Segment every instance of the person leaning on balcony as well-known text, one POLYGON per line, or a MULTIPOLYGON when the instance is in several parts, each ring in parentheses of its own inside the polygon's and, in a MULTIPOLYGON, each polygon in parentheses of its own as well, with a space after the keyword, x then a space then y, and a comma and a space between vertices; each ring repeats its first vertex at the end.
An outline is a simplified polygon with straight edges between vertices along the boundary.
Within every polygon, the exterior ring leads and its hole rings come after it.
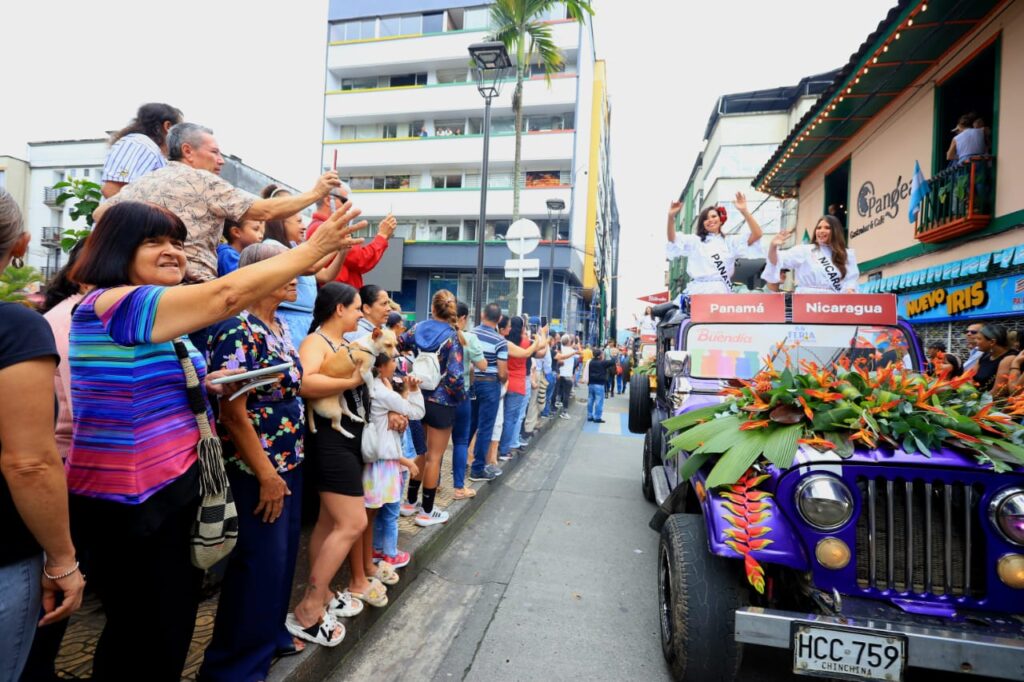
POLYGON ((102 185, 101 192, 104 198, 109 198, 117 194, 125 185, 167 165, 165 158, 168 154, 167 137, 169 129, 183 120, 182 111, 172 106, 161 103, 148 103, 139 107, 135 117, 128 125, 111 136, 111 146, 106 156, 101 176, 102 185))
POLYGON ((777 248, 786 243, 795 230, 782 231, 771 241, 766 265, 761 277, 768 283, 780 283, 782 269, 791 269, 795 277, 795 293, 856 293, 859 273, 853 250, 846 247, 842 226, 838 219, 830 215, 825 215, 818 220, 814 232, 814 243, 803 244, 781 252, 777 248))
MULTIPOLYGON (((59 356, 52 333, 42 316, 18 303, 0 303, 0 490, 0 612, 0 680, 19 680, 39 624, 44 625, 64 619, 80 607, 84 585, 70 533, 66 480, 54 437, 54 408, 53 378, 59 356), (64 598, 57 607, 58 594, 64 598)), ((24 230, 21 214, 12 196, 0 188, 0 273, 14 257, 25 257, 30 235, 24 230)))
POLYGON ((747 208, 747 201, 743 193, 737 191, 734 202, 736 207, 743 216, 750 230, 749 235, 735 234, 726 236, 722 233, 727 217, 726 208, 712 206, 703 210, 697 219, 697 235, 678 233, 675 228, 676 217, 682 209, 682 202, 675 201, 671 204, 667 221, 667 255, 669 259, 687 256, 686 268, 690 281, 683 293, 690 294, 721 293, 732 293, 732 280, 736 260, 743 257, 757 257, 762 230, 758 222, 747 208))
POLYGON ((972 113, 961 116, 956 127, 952 131, 955 135, 947 152, 947 160, 961 164, 971 157, 988 154, 988 150, 985 138, 985 126, 975 127, 975 121, 980 119, 972 113))
MULTIPOLYGON (((371 271, 380 261, 389 244, 389 240, 397 226, 397 221, 390 215, 379 224, 377 233, 374 238, 349 251, 334 281, 345 283, 359 289, 363 287, 363 275, 371 271)), ((330 197, 325 196, 318 201, 313 218, 306 230, 306 238, 310 239, 323 221, 331 214, 330 197)), ((343 184, 342 193, 344 197, 349 197, 349 188, 343 184)))
POLYGON ((168 133, 169 164, 147 175, 127 186, 95 210, 94 217, 98 221, 108 208, 120 201, 142 201, 165 208, 181 218, 187 228, 187 239, 184 245, 187 261, 186 283, 208 282, 217 278, 217 248, 222 237, 225 218, 237 221, 281 219, 294 214, 323 198, 342 184, 334 170, 323 174, 312 189, 302 194, 263 199, 235 187, 218 176, 225 161, 211 130, 193 123, 184 122, 173 126, 168 133))

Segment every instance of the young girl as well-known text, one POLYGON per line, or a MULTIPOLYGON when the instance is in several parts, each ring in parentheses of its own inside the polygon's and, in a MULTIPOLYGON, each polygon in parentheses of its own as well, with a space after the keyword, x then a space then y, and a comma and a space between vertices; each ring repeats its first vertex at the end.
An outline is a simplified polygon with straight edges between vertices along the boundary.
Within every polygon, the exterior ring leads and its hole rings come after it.
POLYGON ((748 210, 746 198, 742 192, 737 192, 734 201, 735 206, 743 216, 750 230, 750 235, 737 234, 726 237, 721 233, 727 218, 726 208, 713 206, 702 210, 697 221, 697 235, 677 233, 675 229, 675 218, 682 208, 682 202, 676 201, 671 203, 667 224, 667 255, 669 259, 687 256, 686 268, 689 281, 684 293, 689 294, 714 293, 731 293, 736 260, 743 257, 754 258, 759 257, 757 245, 763 233, 758 222, 748 210))
POLYGON ((793 270, 796 284, 795 293, 856 293, 859 274, 853 250, 847 249, 841 223, 834 216, 826 215, 819 219, 815 228, 813 244, 803 244, 779 253, 778 247, 785 243, 793 231, 780 232, 770 243, 766 266, 762 276, 767 283, 778 283, 781 279, 781 269, 793 270))
POLYGON ((397 363, 395 358, 382 353, 376 357, 375 367, 374 396, 371 402, 370 423, 366 428, 373 432, 363 440, 363 458, 365 463, 363 475, 364 500, 368 522, 362 538, 364 566, 367 575, 374 575, 386 584, 395 584, 399 579, 393 568, 407 565, 410 559, 409 553, 397 550, 398 528, 398 505, 392 504, 401 501, 403 484, 402 468, 408 469, 411 475, 419 474, 415 462, 403 454, 402 435, 389 427, 389 413, 401 414, 412 420, 421 419, 425 412, 423 396, 419 389, 419 380, 413 376, 404 377, 403 386, 408 387, 404 395, 396 391, 394 385, 397 363), (376 538, 382 549, 383 557, 376 568, 373 563, 373 554, 375 518, 378 512, 389 515, 382 527, 383 538, 376 538))

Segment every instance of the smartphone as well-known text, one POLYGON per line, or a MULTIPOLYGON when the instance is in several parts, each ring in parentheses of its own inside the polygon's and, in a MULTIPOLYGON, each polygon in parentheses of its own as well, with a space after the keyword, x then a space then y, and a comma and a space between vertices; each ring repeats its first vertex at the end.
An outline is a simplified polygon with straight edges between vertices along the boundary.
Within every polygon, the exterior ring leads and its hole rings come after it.
POLYGON ((547 327, 548 325, 548 317, 546 316, 542 316, 540 320, 540 326, 543 327, 547 327))

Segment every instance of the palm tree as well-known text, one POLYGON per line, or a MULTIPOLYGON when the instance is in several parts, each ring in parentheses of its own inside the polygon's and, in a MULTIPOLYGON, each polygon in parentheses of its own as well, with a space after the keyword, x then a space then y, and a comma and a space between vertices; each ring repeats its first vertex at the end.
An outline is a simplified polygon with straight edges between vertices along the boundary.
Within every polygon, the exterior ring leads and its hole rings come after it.
MULTIPOLYGON (((513 108, 515 115, 515 151, 513 177, 513 222, 519 218, 522 132, 522 99, 524 75, 529 64, 536 56, 544 70, 546 80, 550 86, 550 75, 559 71, 563 64, 563 56, 553 40, 550 25, 543 23, 541 17, 556 5, 563 4, 554 0, 496 0, 491 9, 491 22, 495 40, 501 41, 513 57, 516 68, 516 84, 513 96, 513 108)), ((563 0, 569 17, 581 22, 594 13, 590 0, 563 0)))
POLYGON ((43 281, 40 273, 34 268, 30 266, 16 267, 10 266, 0 274, 0 301, 7 302, 24 302, 26 298, 25 290, 34 284, 43 281))

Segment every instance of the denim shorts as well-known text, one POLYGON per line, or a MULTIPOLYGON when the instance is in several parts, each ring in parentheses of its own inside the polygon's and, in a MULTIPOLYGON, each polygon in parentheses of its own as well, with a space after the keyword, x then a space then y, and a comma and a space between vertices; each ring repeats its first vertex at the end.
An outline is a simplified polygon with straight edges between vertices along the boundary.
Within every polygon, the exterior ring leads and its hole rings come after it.
POLYGON ((40 615, 41 591, 42 553, 0 568, 0 680, 15 680, 19 678, 29 654, 40 615))

